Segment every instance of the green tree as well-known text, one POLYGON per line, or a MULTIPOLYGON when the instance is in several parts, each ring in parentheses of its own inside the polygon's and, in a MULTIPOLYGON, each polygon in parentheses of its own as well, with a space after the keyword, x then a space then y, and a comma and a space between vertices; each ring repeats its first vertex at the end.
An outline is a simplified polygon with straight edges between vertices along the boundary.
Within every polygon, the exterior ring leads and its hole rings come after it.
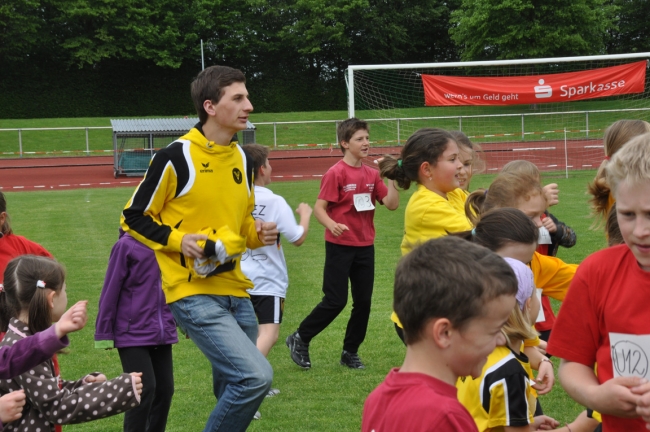
POLYGON ((452 27, 450 31, 452 38, 461 50, 461 59, 466 60, 509 59, 604 54, 607 33, 614 25, 616 7, 606 3, 606 0, 504 0, 498 1, 476 0, 462 0, 461 7, 452 13, 452 27))
POLYGON ((648 26, 647 15, 650 8, 650 0, 614 0, 613 4, 618 7, 617 20, 618 18, 617 27, 611 30, 607 45, 609 54, 622 53, 650 52, 650 26, 648 26))

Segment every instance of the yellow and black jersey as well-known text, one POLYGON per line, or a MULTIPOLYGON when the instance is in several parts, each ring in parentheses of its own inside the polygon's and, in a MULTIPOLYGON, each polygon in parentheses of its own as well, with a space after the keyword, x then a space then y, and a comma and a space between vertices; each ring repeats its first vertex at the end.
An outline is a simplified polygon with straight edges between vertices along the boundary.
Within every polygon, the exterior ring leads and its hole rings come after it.
POLYGON ((498 347, 490 355, 479 378, 466 377, 460 377, 457 383, 459 401, 463 404, 473 417, 480 432, 489 431, 502 431, 504 426, 510 426, 515 427, 526 426, 532 423, 536 405, 536 400, 531 391, 531 384, 528 374, 521 364, 529 361, 523 353, 516 353, 507 347, 498 347))
POLYGON ((163 290, 169 303, 191 295, 203 294, 248 297, 246 289, 253 287, 252 282, 242 273, 239 260, 235 260, 227 270, 209 278, 193 278, 181 250, 181 242, 184 234, 194 234, 206 228, 218 230, 224 226, 246 238, 246 246, 252 249, 262 246, 257 234, 252 213, 254 206, 254 194, 251 164, 247 164, 245 154, 236 141, 224 146, 207 140, 199 123, 187 134, 155 154, 144 178, 123 210, 121 221, 122 228, 134 237, 154 250, 161 270, 163 290))

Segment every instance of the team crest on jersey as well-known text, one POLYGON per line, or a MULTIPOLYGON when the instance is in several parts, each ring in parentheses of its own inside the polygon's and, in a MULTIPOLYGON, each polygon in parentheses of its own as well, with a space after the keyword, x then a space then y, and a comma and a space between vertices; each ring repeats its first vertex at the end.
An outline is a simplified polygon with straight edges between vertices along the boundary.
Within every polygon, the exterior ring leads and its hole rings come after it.
POLYGON ((214 170, 210 169, 209 168, 210 163, 208 162, 206 163, 201 163, 201 164, 203 168, 204 169, 200 169, 200 173, 212 173, 213 171, 214 170))
POLYGON ((342 189, 343 189, 344 193, 345 192, 355 191, 357 187, 357 185, 355 184, 346 184, 348 185, 344 185, 342 189))
POLYGON ((238 184, 241 184, 243 179, 243 176, 241 171, 237 168, 233 168, 232 173, 234 181, 238 184))

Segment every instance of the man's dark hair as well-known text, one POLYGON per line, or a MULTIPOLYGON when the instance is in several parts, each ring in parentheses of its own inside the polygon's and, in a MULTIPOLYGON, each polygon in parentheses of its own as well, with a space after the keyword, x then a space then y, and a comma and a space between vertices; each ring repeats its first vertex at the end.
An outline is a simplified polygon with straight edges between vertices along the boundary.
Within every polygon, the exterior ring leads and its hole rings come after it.
POLYGON ((202 104, 207 100, 211 100, 214 104, 218 103, 222 96, 224 88, 234 83, 238 82, 245 83, 246 79, 244 75, 240 70, 225 66, 211 66, 200 72, 191 84, 191 96, 201 124, 206 124, 208 115, 202 104))
POLYGON ((352 137, 356 132, 360 130, 364 130, 369 131, 368 123, 362 120, 353 117, 343 121, 338 124, 337 129, 337 136, 339 145, 343 153, 345 154, 345 149, 341 144, 341 142, 349 142, 352 137))
POLYGON ((259 171, 261 167, 265 165, 268 158, 269 152, 268 147, 258 144, 245 144, 242 148, 249 157, 253 162, 253 171, 255 179, 260 175, 259 171))
POLYGON ((500 257, 488 249, 452 236, 448 236, 427 241, 402 258, 397 267, 395 275, 393 307, 403 327, 406 344, 412 344, 421 339, 424 326, 433 318, 447 318, 455 328, 462 330, 471 320, 482 315, 486 303, 503 295, 516 296, 518 283, 511 267, 500 257))

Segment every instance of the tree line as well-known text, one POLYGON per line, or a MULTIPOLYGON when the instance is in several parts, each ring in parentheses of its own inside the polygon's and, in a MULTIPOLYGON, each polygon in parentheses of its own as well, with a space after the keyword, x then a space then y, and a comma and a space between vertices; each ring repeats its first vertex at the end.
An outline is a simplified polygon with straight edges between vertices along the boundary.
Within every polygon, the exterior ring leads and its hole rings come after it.
POLYGON ((189 81, 200 69, 202 39, 206 65, 225 64, 242 69, 248 77, 257 111, 340 109, 345 107, 344 73, 349 64, 406 63, 586 55, 650 51, 650 31, 645 21, 649 0, 407 0, 64 0, 3 0, 0 5, 0 100, 0 117, 30 116, 20 99, 38 94, 51 95, 52 116, 88 114, 98 115, 145 110, 142 114, 176 114, 192 110, 187 90, 189 81))

